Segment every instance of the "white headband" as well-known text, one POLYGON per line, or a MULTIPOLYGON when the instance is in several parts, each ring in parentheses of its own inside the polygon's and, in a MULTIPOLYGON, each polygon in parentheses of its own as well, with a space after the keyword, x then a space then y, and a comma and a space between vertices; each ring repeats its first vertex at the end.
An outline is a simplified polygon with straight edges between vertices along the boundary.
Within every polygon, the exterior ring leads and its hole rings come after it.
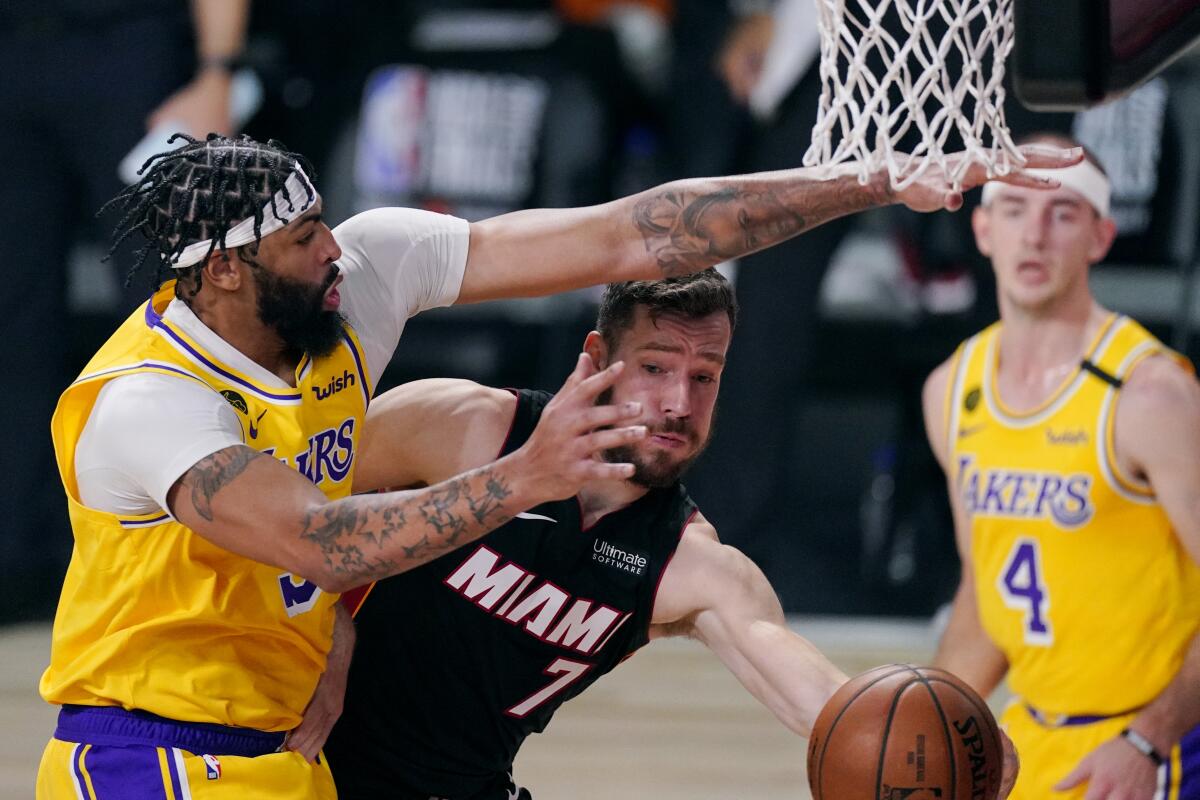
MULTIPOLYGON (((283 188, 264 204, 261 225, 256 238, 253 216, 241 220, 229 228, 226 234, 224 245, 227 249, 251 243, 280 229, 314 205, 321 198, 312 187, 312 198, 309 197, 311 183, 299 165, 296 165, 288 177, 283 188)), ((208 239, 187 245, 170 263, 173 268, 182 269, 198 263, 204 259, 213 246, 213 239, 208 239)))
MULTIPOLYGON (((1101 217, 1108 217, 1110 212, 1111 186, 1109 179, 1094 165, 1085 159, 1078 164, 1062 169, 1032 169, 1023 171, 1029 175, 1057 180, 1063 187, 1079 193, 1097 212, 1101 217)), ((997 192, 1007 185, 999 181, 991 181, 984 185, 981 202, 985 206, 991 205, 997 192)))

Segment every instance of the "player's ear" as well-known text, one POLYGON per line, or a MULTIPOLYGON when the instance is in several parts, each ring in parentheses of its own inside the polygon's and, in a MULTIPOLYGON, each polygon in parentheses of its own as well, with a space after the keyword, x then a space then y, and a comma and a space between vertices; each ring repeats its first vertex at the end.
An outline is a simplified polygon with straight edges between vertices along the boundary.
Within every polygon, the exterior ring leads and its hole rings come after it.
POLYGON ((607 345, 602 335, 597 331, 593 330, 586 336, 583 349, 591 358, 597 369, 601 370, 607 367, 609 362, 609 357, 607 345))
POLYGON ((242 263, 234 251, 223 251, 218 248, 208 259, 204 267, 204 282, 219 287, 228 291, 237 291, 241 284, 242 272, 240 268, 242 263))
POLYGON ((976 242, 977 248, 984 257, 991 257, 990 224, 990 213, 987 207, 980 205, 973 210, 971 220, 972 228, 976 242))
POLYGON ((1114 241, 1117 234, 1115 222, 1110 218, 1099 218, 1096 223, 1096 234, 1088 254, 1090 262, 1094 264, 1103 260, 1106 256, 1114 241))

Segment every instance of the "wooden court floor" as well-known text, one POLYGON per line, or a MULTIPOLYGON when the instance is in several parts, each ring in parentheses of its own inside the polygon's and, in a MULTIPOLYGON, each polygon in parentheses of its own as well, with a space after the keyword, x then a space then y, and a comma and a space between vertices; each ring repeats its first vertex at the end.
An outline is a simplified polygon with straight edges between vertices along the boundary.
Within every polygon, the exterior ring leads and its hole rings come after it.
MULTIPOLYGON (((687 641, 656 641, 561 710, 543 735, 530 738, 516 763, 516 778, 540 800, 763 800, 781 798, 809 800, 804 774, 805 741, 791 734, 751 697, 703 646, 687 641)), ((0 798, 16 800, 33 797, 33 782, 41 750, 53 730, 54 710, 37 697, 37 680, 48 658, 49 626, 22 626, 0 630, 0 798)), ((882 663, 929 661, 935 641, 928 623, 798 617, 790 622, 851 675, 882 663)))

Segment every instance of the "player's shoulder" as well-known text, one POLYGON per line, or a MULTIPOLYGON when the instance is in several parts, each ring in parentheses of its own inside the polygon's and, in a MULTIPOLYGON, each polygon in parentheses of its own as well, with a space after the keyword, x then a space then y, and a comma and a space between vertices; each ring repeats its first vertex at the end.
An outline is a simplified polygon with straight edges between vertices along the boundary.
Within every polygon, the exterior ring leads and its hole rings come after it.
POLYGON ((732 580, 738 583, 745 578, 747 570, 752 567, 752 562, 743 552, 734 546, 722 543, 715 527, 698 512, 697 512, 685 527, 679 546, 680 553, 685 557, 681 561, 709 579, 718 580, 732 580))
POLYGON ((386 206, 366 210, 353 215, 334 227, 333 234, 343 248, 358 241, 385 235, 389 242, 408 240, 414 243, 431 234, 456 229, 466 229, 467 223, 458 217, 420 209, 402 207, 386 206))
POLYGON ((509 390, 492 388, 466 379, 436 378, 413 381, 393 388, 373 400, 372 410, 395 412, 400 411, 433 411, 445 415, 461 415, 475 417, 510 419, 517 402, 517 396, 509 390))
POLYGON ((956 357, 957 351, 944 360, 929 373, 924 382, 922 396, 927 402, 932 399, 941 400, 946 390, 956 357))
POLYGON ((1124 379, 1121 391, 1121 404, 1127 412, 1174 415, 1189 410, 1195 413, 1200 410, 1200 385, 1191 367, 1178 356, 1169 352, 1161 352, 1147 357, 1134 368, 1124 379))

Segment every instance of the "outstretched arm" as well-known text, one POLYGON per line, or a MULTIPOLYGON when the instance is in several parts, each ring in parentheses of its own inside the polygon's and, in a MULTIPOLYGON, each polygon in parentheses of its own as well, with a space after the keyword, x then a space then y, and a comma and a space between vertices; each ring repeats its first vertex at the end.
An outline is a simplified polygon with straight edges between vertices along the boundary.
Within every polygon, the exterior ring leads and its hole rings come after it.
MULTIPOLYGON (((679 180, 605 204, 583 208, 523 210, 472 224, 466 269, 457 303, 468 303, 502 298, 543 295, 615 281, 658 279, 692 272, 767 248, 838 217, 895 202, 919 211, 959 208, 963 199, 942 176, 930 174, 898 194, 892 192, 886 174, 880 173, 866 185, 859 184, 850 165, 828 176, 806 168, 728 177, 679 180)), ((1082 153, 1033 145, 1022 148, 1029 168, 1070 166, 1082 159, 1082 153)), ((1015 172, 1002 180, 1022 185, 1049 187, 1057 184, 1015 172)), ((965 174, 963 190, 983 184, 987 175, 978 164, 965 174)))
POLYGON ((479 537, 505 523, 517 513, 552 499, 572 496, 587 480, 621 478, 632 474, 632 464, 606 464, 592 455, 645 436, 645 426, 596 430, 598 426, 618 425, 639 413, 626 406, 595 406, 595 401, 621 371, 620 362, 597 374, 586 354, 559 393, 548 405, 532 435, 517 451, 497 461, 421 489, 349 497, 331 501, 301 474, 272 457, 242 445, 224 448, 196 463, 172 486, 166 498, 171 511, 179 521, 218 546, 248 558, 279 567, 310 580, 326 591, 339 592, 416 567, 479 537))
POLYGON ((718 542, 714 528, 702 519, 689 525, 663 578, 653 610, 651 636, 684 635, 694 637, 711 649, 756 699, 765 705, 787 727, 801 736, 808 736, 820 710, 847 677, 809 642, 788 629, 777 597, 763 573, 742 552, 718 542))

